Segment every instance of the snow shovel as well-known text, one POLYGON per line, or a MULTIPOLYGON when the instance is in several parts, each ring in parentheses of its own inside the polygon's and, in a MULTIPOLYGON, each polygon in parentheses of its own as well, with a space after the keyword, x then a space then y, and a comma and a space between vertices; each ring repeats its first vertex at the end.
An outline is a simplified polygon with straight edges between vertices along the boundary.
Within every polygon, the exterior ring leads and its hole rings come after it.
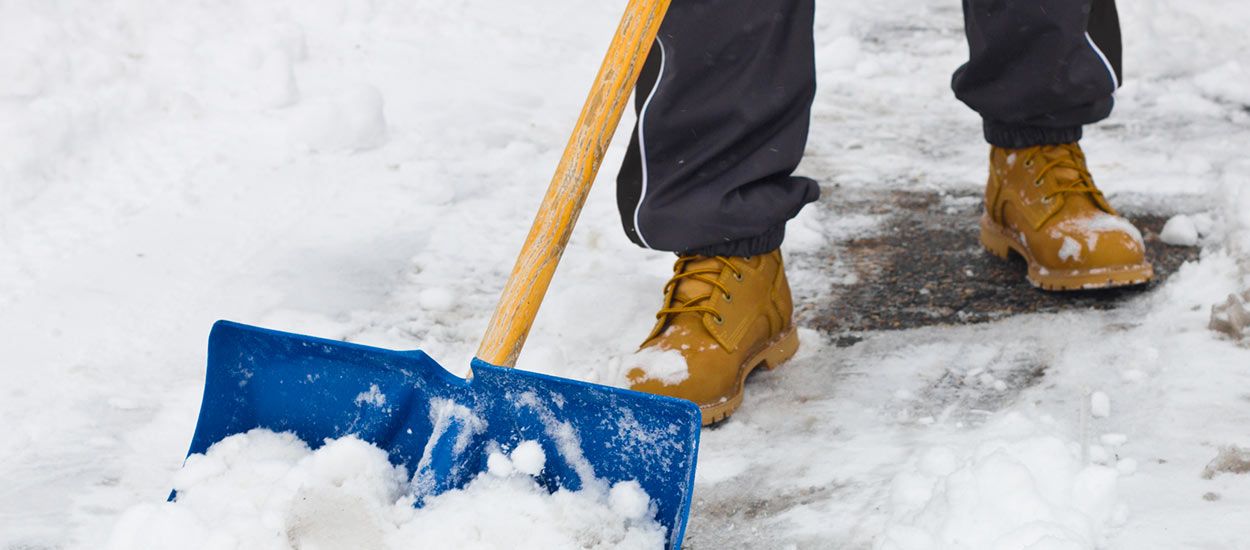
POLYGON ((670 0, 630 0, 626 11, 472 365, 469 380, 451 374, 423 352, 388 350, 218 321, 210 334, 204 399, 189 454, 204 453, 214 442, 256 428, 292 432, 315 447, 327 439, 353 434, 388 451, 392 463, 405 465, 413 477, 418 507, 429 497, 462 486, 487 469, 486 459, 493 450, 507 451, 524 441, 538 441, 548 458, 537 481, 549 490, 604 489, 617 482, 637 481, 652 499, 657 520, 667 529, 667 548, 680 547, 692 495, 701 420, 698 407, 690 402, 517 370, 513 367, 531 326, 670 0))

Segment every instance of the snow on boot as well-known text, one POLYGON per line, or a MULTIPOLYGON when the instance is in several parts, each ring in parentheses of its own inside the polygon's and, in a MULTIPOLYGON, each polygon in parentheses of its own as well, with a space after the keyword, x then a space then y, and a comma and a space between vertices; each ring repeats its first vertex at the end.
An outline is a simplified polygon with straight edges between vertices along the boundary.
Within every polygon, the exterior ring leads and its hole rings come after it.
POLYGON ((981 220, 981 242, 993 254, 1006 259, 1013 250, 1028 262, 1028 281, 1044 290, 1073 290, 1103 288, 1143 284, 1153 278, 1153 268, 1144 257, 1145 247, 1140 232, 1128 221, 1116 213, 1095 185, 1086 165, 1084 154, 1076 142, 1019 149, 991 148, 990 171, 985 198, 986 213, 981 220))
POLYGON ((701 406, 703 425, 715 423, 729 416, 742 402, 746 377, 758 366, 774 369, 794 355, 798 346, 798 338, 792 320, 793 305, 780 251, 753 257, 726 257, 680 256, 674 267, 674 275, 666 285, 663 305, 657 314, 657 323, 635 357, 639 364, 629 372, 632 389, 690 400, 701 406), (658 366, 674 362, 684 363, 684 370, 658 366))

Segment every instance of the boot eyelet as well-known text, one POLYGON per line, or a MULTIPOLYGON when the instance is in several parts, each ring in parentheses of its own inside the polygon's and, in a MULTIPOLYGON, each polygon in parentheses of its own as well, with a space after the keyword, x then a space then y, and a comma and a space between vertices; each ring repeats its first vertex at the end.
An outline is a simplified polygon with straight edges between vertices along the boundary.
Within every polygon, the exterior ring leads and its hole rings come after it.
POLYGON ((1041 187, 1041 186, 1043 182, 1041 178, 1040 178, 1034 181, 1034 187, 1041 187))
POLYGON ((1029 159, 1024 162, 1024 166, 1027 168, 1032 168, 1034 165, 1033 159, 1029 159))
POLYGON ((718 325, 723 325, 724 323, 724 318, 718 315, 713 317, 713 321, 718 325))
POLYGON ((732 303, 733 299, 731 294, 725 293, 724 292, 723 297, 725 303, 732 303))
POLYGON ((733 276, 735 280, 735 281, 739 282, 743 281, 743 277, 741 273, 739 273, 735 272, 733 276))

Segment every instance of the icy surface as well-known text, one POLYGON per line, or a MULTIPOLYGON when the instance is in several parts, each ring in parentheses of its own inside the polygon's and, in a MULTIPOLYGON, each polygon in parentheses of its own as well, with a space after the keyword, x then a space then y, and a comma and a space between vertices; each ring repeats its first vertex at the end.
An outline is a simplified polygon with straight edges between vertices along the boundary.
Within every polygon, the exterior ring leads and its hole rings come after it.
MULTIPOLYGON (((477 549, 550 548, 655 549, 664 547, 665 529, 653 520, 649 496, 634 482, 620 482, 607 495, 588 490, 550 494, 533 480, 535 441, 522 442, 511 455, 517 470, 485 472, 464 488, 427 499, 423 508, 413 508, 412 489, 404 469, 390 464, 384 451, 350 436, 330 441, 315 451, 291 435, 257 430, 229 437, 210 448, 206 454, 191 456, 173 480, 179 494, 176 503, 141 503, 123 513, 106 546, 111 550, 207 549, 228 548, 269 549, 406 549, 426 547, 477 549)), ((491 460, 504 456, 496 451, 491 460)))
MULTIPOLYGON (((0 329, 0 478, 0 548, 99 548, 135 505, 158 511, 179 469, 201 400, 206 331, 219 317, 397 349, 421 348, 454 372, 465 372, 624 2, 377 2, 273 0, 190 2, 8 0, 0 3, 0 329)), ((937 510, 995 463, 1022 474, 1052 463, 1114 479, 1114 505, 1104 514, 1108 486, 1068 484, 1000 496, 1005 507, 1044 503, 1046 525, 1069 525, 1080 512, 1090 523, 1056 539, 1061 548, 1242 548, 1246 537, 1235 521, 1250 516, 1250 475, 1228 471, 1203 480, 1203 471, 1226 448, 1248 449, 1250 351, 1212 326, 1212 307, 1250 289, 1250 114, 1247 110, 1250 7, 1224 0, 1122 2, 1127 73, 1112 120, 1086 129, 1085 147, 1096 179, 1112 202, 1152 205, 1171 215, 1174 198, 1196 202, 1212 214, 1201 260, 1121 309, 1012 317, 988 324, 866 334, 855 344, 812 330, 808 314, 833 285, 856 285, 857 275, 826 252, 840 239, 892 230, 871 212, 844 218, 810 207, 788 228, 787 265, 800 312, 802 346, 795 362, 754 376, 743 406, 726 426, 704 432, 688 544, 695 548, 870 548, 907 531, 920 540, 989 536, 976 516, 994 512, 974 505, 937 510), (1104 392, 1115 405, 1105 419, 1088 414, 1090 388, 1104 392), (913 474, 935 482, 932 493, 894 493, 913 474), (985 462, 974 451, 1005 444, 1002 461, 985 462), (1016 444, 1048 449, 1035 459, 1016 444)), ((808 155, 801 169, 836 199, 868 188, 976 191, 984 185, 986 152, 977 118, 951 96, 948 76, 966 57, 959 3, 951 0, 851 0, 817 3, 819 85, 808 155)), ((624 384, 633 353, 652 325, 673 256, 636 249, 621 234, 612 181, 633 121, 626 115, 518 367, 602 383, 624 384)), ((527 533, 538 521, 500 514, 491 534, 527 533)), ((491 465, 501 489, 524 481, 507 455, 491 465)), ((303 523, 301 537, 333 536, 334 520, 303 523)), ((624 487, 608 506, 637 511, 624 487)), ((318 518, 327 497, 291 512, 318 518)), ((371 547, 373 534, 363 533, 346 547, 371 547)), ((512 504, 525 506, 523 483, 512 504)))

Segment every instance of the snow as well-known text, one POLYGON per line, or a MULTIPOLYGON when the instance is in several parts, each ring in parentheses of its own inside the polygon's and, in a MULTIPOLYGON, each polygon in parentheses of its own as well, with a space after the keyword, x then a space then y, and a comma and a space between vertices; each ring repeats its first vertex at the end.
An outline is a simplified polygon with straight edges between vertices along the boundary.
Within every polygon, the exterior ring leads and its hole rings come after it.
POLYGON ((1112 447, 1118 447, 1124 445, 1127 441, 1128 437, 1124 434, 1116 433, 1107 433, 1100 436, 1099 441, 1104 445, 1112 447))
MULTIPOLYGON (((292 435, 256 430, 231 436, 212 446, 205 455, 192 455, 173 479, 179 498, 173 503, 142 503, 123 513, 106 546, 112 550, 223 548, 357 548, 402 549, 427 546, 465 548, 662 548, 665 530, 649 514, 650 497, 634 482, 620 482, 608 494, 595 494, 592 489, 550 495, 532 479, 532 452, 526 451, 520 476, 510 471, 484 473, 464 488, 428 499, 421 509, 412 508, 413 493, 404 468, 390 465, 386 452, 351 436, 331 441, 314 451, 292 435), (482 524, 499 523, 499 529, 482 529, 482 524), (524 529, 525 537, 516 537, 517 529, 524 529)), ((536 442, 526 441, 513 452, 513 462, 518 462, 517 454, 536 442)))
POLYGON ((626 519, 637 519, 645 517, 650 512, 651 504, 650 498, 637 481, 631 480, 615 483, 609 491, 609 502, 612 510, 626 519))
POLYGON ((366 404, 366 403, 375 407, 383 407, 386 403, 386 395, 382 393, 378 385, 371 383, 369 391, 358 394, 354 401, 357 405, 366 404))
POLYGON ((538 442, 530 440, 522 442, 514 449, 510 455, 513 468, 517 471, 531 476, 535 476, 539 475, 545 466, 546 460, 545 454, 541 446, 538 442))
POLYGON ((1203 469, 1202 478, 1211 479, 1220 474, 1241 474, 1250 473, 1250 450, 1244 450, 1235 446, 1221 447, 1217 456, 1203 469))
MULTIPOLYGON (((1095 248, 1098 240, 1099 234, 1109 232, 1128 234, 1139 246, 1144 246, 1144 240, 1138 228, 1130 222, 1122 217, 1100 212, 1096 212, 1088 217, 1066 220, 1056 225, 1057 229, 1088 236, 1088 244, 1091 251, 1095 248)), ((1065 237, 1064 247, 1067 248, 1067 240, 1071 237, 1065 237)))
POLYGON ((1111 402, 1109 397, 1106 393, 1099 391, 1091 393, 1090 400, 1090 411, 1092 416, 1096 418, 1106 418, 1110 416, 1111 412, 1111 402))
POLYGON ((1083 248, 1080 243, 1071 237, 1065 236, 1062 244, 1058 252, 1059 258, 1066 262, 1080 262, 1083 248))
POLYGON ((1123 512, 1116 500, 1117 471, 1102 466, 1081 464, 1081 454, 1062 438, 1038 435, 1039 427, 1020 416, 1010 415, 985 429, 1007 438, 982 442, 976 449, 959 458, 950 448, 940 447, 926 452, 914 466, 908 466, 894 479, 891 503, 891 516, 878 547, 883 550, 899 550, 945 548, 989 548, 1005 550, 1091 548, 1103 545, 1106 531, 1115 521, 1123 522, 1123 512))
MULTIPOLYGON (((253 514, 235 513, 249 500, 190 475, 214 461, 182 462, 201 399, 206 331, 218 317, 396 349, 423 349, 452 371, 464 374, 624 2, 454 3, 259 0, 223 3, 11 0, 0 4, 0 275, 0 418, 7 431, 0 443, 0 548, 146 547, 123 538, 270 522, 311 546, 383 547, 392 539, 459 524, 466 510, 489 506, 490 528, 448 533, 447 548, 510 543, 555 519, 516 510, 564 510, 570 517, 613 518, 585 536, 624 541, 639 501, 627 486, 597 487, 594 508, 539 494, 508 453, 492 456, 481 488, 502 496, 483 501, 470 492, 447 494, 448 517, 395 505, 393 476, 365 449, 339 439, 339 455, 300 455, 281 445, 251 448, 275 468, 225 468, 220 475, 270 479, 298 471, 311 498, 296 501, 291 487, 253 514), (215 521, 163 500, 171 487, 193 485, 222 507, 215 521)), ((1098 183, 1114 204, 1192 217, 1203 253, 1166 283, 1110 311, 1080 310, 1005 318, 993 323, 865 334, 850 347, 809 327, 830 284, 856 284, 859 276, 830 251, 849 238, 890 231, 890 219, 868 213, 840 218, 818 204, 802 212, 789 237, 787 264, 800 312, 801 350, 784 368, 754 375, 743 406, 725 426, 704 432, 687 544, 700 548, 851 548, 990 540, 1042 548, 1242 548, 1246 543, 1236 521, 1250 514, 1250 475, 1237 466, 1249 446, 1245 326, 1232 321, 1250 285, 1250 197, 1244 52, 1250 51, 1250 9, 1218 0, 1143 0, 1122 4, 1128 73, 1110 122, 1088 128, 1083 143, 1098 183), (1114 401, 1114 415, 1092 417, 1090 387, 1114 401)), ((948 75, 967 55, 958 3, 947 0, 855 0, 817 5, 819 87, 808 153, 799 172, 817 178, 833 201, 869 189, 974 193, 984 185, 986 152, 977 118, 950 96, 948 75)), ((632 121, 626 116, 519 363, 522 369, 623 386, 637 347, 652 325, 673 256, 636 249, 621 235, 612 182, 632 121)), ((472 426, 472 418, 448 403, 434 420, 472 426)))
POLYGON ((1240 294, 1231 294, 1223 303, 1214 305, 1212 309, 1211 319, 1209 325, 1211 329, 1229 336, 1238 341, 1246 341, 1250 336, 1250 289, 1240 294))
POLYGON ((633 381, 640 382, 651 380, 655 380, 670 386, 677 385, 689 378, 688 366, 680 350, 674 349, 662 349, 655 347, 650 347, 639 351, 631 359, 630 363, 638 372, 633 381))
POLYGON ((349 151, 362 151, 378 147, 386 141, 386 126, 382 97, 376 88, 362 84, 333 97, 319 98, 302 105, 295 114, 292 141, 303 144, 316 152, 349 151))
POLYGON ((1168 220, 1160 233, 1161 240, 1168 244, 1178 246, 1196 246, 1199 242, 1200 234, 1196 225, 1191 217, 1186 215, 1177 215, 1168 220))

